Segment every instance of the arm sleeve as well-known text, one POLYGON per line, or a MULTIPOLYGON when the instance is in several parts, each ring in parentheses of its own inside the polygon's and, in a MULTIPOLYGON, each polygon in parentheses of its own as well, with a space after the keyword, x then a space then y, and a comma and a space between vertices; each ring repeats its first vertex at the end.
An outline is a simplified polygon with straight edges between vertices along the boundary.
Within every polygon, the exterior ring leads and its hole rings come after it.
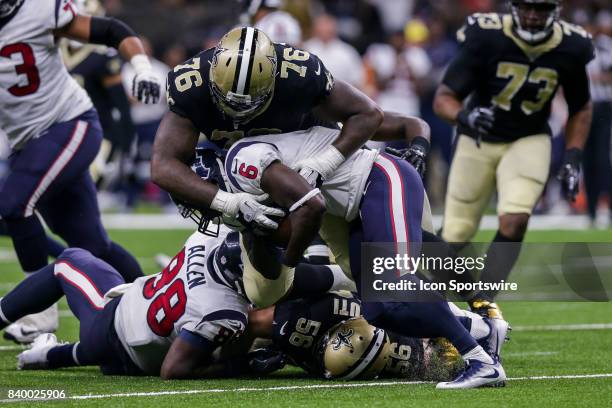
POLYGON ((263 173, 268 166, 276 161, 281 161, 280 153, 275 145, 269 143, 256 141, 251 142, 247 141, 234 144, 229 150, 225 160, 225 168, 231 187, 233 191, 244 192, 258 195, 264 193, 261 186, 261 180, 263 173))
POLYGON ((89 42, 95 44, 102 44, 117 49, 123 40, 129 37, 133 37, 137 36, 133 30, 123 22, 114 18, 100 17, 95 17, 91 17, 90 35, 89 42))

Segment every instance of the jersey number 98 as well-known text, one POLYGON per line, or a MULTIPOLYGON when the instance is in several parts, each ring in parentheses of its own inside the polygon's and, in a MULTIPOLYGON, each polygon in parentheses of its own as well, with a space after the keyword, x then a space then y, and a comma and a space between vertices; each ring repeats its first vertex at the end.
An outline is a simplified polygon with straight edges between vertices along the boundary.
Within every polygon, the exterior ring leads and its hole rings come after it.
POLYGON ((147 322, 152 332, 161 337, 166 337, 170 335, 176 321, 185 313, 187 298, 185 291, 184 282, 180 279, 174 280, 184 264, 185 256, 184 247, 161 273, 147 280, 143 288, 143 295, 146 299, 150 299, 154 298, 147 311, 147 322))

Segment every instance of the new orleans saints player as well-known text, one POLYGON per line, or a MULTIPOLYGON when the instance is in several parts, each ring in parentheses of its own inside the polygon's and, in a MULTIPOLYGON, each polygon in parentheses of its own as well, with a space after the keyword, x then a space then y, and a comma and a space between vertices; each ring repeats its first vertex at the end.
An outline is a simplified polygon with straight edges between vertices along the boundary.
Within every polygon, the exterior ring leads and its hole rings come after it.
MULTIPOLYGON (((578 192, 579 164, 592 116, 586 65, 594 56, 590 36, 581 27, 559 20, 560 0, 511 0, 511 14, 473 14, 457 34, 462 48, 450 65, 437 92, 433 107, 439 116, 458 126, 458 138, 449 178, 442 235, 446 241, 461 244, 469 242, 476 232, 480 219, 493 191, 497 185, 499 227, 493 243, 488 249, 487 262, 481 281, 498 281, 507 277, 516 261, 532 210, 541 194, 548 175, 551 156, 550 130, 547 123, 554 94, 562 86, 569 113, 565 134, 566 149, 564 161, 559 178, 568 199, 573 200, 578 192), (461 102, 470 96, 466 105, 461 102)), ((500 314, 490 294, 471 294, 471 307, 493 316, 500 314)))
MULTIPOLYGON (((177 198, 195 208, 216 210, 227 220, 241 220, 266 228, 276 228, 277 224, 267 216, 281 216, 284 212, 260 204, 263 197, 256 198, 246 193, 232 194, 201 180, 189 167, 200 133, 221 147, 228 147, 237 139, 260 134, 281 133, 309 128, 322 122, 317 118, 343 123, 342 131, 336 141, 324 152, 314 157, 307 157, 302 161, 300 173, 313 184, 318 179, 325 179, 370 138, 382 121, 383 115, 374 102, 346 83, 334 80, 321 61, 314 55, 287 45, 272 43, 264 33, 251 27, 242 27, 231 30, 224 36, 216 47, 202 52, 169 73, 167 85, 168 104, 170 109, 162 121, 155 140, 152 161, 152 180, 177 198)), ((290 196, 291 237, 285 253, 283 276, 292 274, 291 267, 296 264, 318 231, 325 208, 320 195, 312 194, 307 197, 290 196)), ((242 166, 236 171, 256 178, 253 167, 242 166)), ((270 299, 250 299, 261 305, 269 304, 270 299)))

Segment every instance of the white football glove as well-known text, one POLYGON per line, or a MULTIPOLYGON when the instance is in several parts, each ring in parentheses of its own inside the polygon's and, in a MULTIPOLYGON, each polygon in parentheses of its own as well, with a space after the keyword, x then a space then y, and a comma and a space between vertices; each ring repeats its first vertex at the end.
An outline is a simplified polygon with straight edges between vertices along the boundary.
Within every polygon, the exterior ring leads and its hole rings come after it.
POLYGON ((263 194, 258 196, 247 193, 230 193, 219 190, 215 196, 211 204, 211 209, 221 212, 226 217, 240 222, 253 223, 266 229, 277 229, 279 224, 268 217, 269 216, 283 217, 285 215, 283 211, 279 209, 266 206, 260 203, 268 199, 268 194, 263 194))
POLYGON ((316 156, 310 157, 299 161, 293 166, 293 170, 297 171, 311 186, 316 187, 319 181, 319 178, 324 181, 330 178, 338 167, 345 161, 345 158, 340 151, 333 146, 330 145, 326 150, 316 156))
POLYGON ((140 54, 133 57, 130 62, 134 68, 135 74, 132 83, 132 96, 142 103, 147 104, 154 104, 158 102, 160 98, 162 80, 153 72, 152 67, 146 55, 140 54))

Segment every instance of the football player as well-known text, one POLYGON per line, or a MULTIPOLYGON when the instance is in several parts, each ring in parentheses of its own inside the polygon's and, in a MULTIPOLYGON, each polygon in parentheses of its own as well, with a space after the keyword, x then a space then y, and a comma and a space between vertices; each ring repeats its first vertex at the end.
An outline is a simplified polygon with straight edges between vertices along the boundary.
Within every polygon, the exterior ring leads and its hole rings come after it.
MULTIPOLYGON (((329 177, 347 158, 364 144, 376 130, 382 121, 382 112, 370 99, 346 83, 334 80, 321 61, 314 55, 288 45, 272 43, 264 33, 252 27, 239 27, 226 34, 216 47, 202 52, 172 70, 167 77, 167 98, 170 111, 164 117, 156 137, 152 160, 152 179, 162 188, 194 208, 211 209, 222 213, 226 221, 239 220, 250 222, 265 228, 276 228, 277 224, 268 216, 281 216, 283 211, 265 206, 260 202, 265 196, 253 197, 244 193, 230 193, 202 180, 188 168, 200 133, 221 147, 229 147, 237 140, 260 134, 278 133, 310 128, 323 119, 344 124, 336 141, 314 157, 305 157, 301 171, 311 182, 329 177)), ((292 208, 284 202, 277 203, 290 210, 291 226, 291 239, 284 256, 283 276, 291 276, 292 270, 318 231, 325 208, 320 196, 314 193, 284 200, 299 204, 292 208)), ((270 305, 283 296, 285 287, 270 299, 256 298, 256 293, 250 295, 250 299, 260 306, 270 305)), ((253 168, 242 167, 236 170, 252 177, 258 177, 253 168)), ((267 279, 271 277, 257 275, 254 279, 267 279)), ((305 188, 306 182, 301 179, 296 181, 305 188)), ((245 271, 245 280, 251 275, 245 271)))
MULTIPOLYGON (((98 117, 87 94, 69 74, 63 64, 57 43, 57 37, 67 37, 84 42, 100 43, 118 49, 123 58, 131 62, 139 73, 134 81, 133 95, 144 102, 154 101, 158 97, 160 88, 159 79, 151 73, 151 68, 140 41, 132 30, 120 21, 111 18, 86 16, 78 13, 71 0, 37 2, 33 0, 0 0, 0 125, 8 137, 12 152, 9 164, 9 171, 0 189, 0 216, 5 221, 21 266, 26 273, 33 273, 47 264, 48 252, 44 229, 35 212, 40 212, 49 227, 70 245, 86 249, 113 265, 129 282, 143 274, 136 260, 121 247, 110 240, 101 223, 94 186, 87 169, 98 152, 102 136, 98 117)), ((42 330, 53 331, 57 326, 57 317, 41 320, 39 326, 27 332, 34 336, 42 330)), ((24 342, 31 339, 22 330, 24 342)))
POLYGON ((139 278, 131 284, 126 284, 121 275, 111 266, 84 249, 67 249, 58 259, 21 283, 0 300, 0 329, 27 313, 40 311, 65 295, 70 309, 80 321, 79 343, 59 344, 53 334, 44 334, 36 338, 31 349, 22 352, 18 357, 18 369, 51 369, 74 366, 99 365, 105 375, 159 375, 163 378, 191 378, 215 374, 215 368, 209 364, 214 350, 242 332, 246 326, 249 303, 243 294, 237 233, 222 227, 218 237, 211 237, 195 232, 186 242, 184 247, 159 274, 139 278))
MULTIPOLYGON (((320 233, 330 247, 340 265, 350 271, 360 293, 361 289, 361 244, 365 242, 387 242, 394 246, 394 253, 419 254, 422 237, 421 225, 424 199, 424 189, 420 175, 406 160, 383 153, 363 149, 356 152, 325 178, 319 188, 326 201, 326 211, 344 223, 324 224, 320 233)), ((271 198, 282 205, 297 205, 286 195, 290 191, 296 198, 318 190, 312 184, 305 188, 300 182, 300 175, 290 169, 302 167, 303 157, 316 157, 339 137, 339 130, 316 126, 308 130, 278 135, 253 136, 247 140, 236 142, 229 150, 224 162, 232 190, 256 194, 269 193, 271 198), (249 175, 238 170, 244 167, 253 169, 249 175)), ((410 337, 445 337, 454 345, 469 365, 468 369, 453 381, 438 384, 438 388, 470 388, 487 385, 500 385, 504 383, 505 373, 497 356, 488 354, 454 316, 447 303, 435 297, 428 302, 363 302, 364 317, 373 325, 410 337)), ((396 114, 385 114, 384 121, 375 133, 377 139, 408 132, 412 139, 427 139, 429 129, 415 124, 419 121, 396 114)), ((500 319, 494 323, 498 338, 504 338, 508 328, 507 322, 500 319)), ((410 279, 419 279, 414 275, 410 275, 410 279)))
MULTIPOLYGON (((442 118, 457 125, 457 140, 448 183, 442 235, 445 240, 462 246, 473 238, 485 209, 495 188, 498 196, 497 211, 500 226, 490 247, 481 280, 491 282, 506 279, 516 261, 531 213, 547 181, 551 156, 551 132, 547 123, 554 95, 561 86, 569 111, 565 134, 565 156, 559 177, 567 198, 573 201, 578 192, 581 155, 590 125, 592 113, 586 65, 593 57, 593 48, 590 37, 582 28, 559 19, 561 0, 510 0, 511 14, 473 14, 458 32, 460 51, 450 65, 437 91, 434 103, 435 112, 442 118)), ((500 316, 499 309, 492 301, 494 293, 474 293, 468 298, 472 309, 492 316, 500 316)))
MULTIPOLYGON (((62 39, 60 45, 63 60, 70 73, 81 86, 87 91, 99 116, 104 138, 100 151, 91 168, 92 176, 98 187, 106 188, 113 180, 109 178, 109 170, 118 170, 116 165, 108 165, 119 160, 120 156, 128 152, 134 138, 135 130, 130 111, 130 105, 122 84, 121 70, 123 62, 115 49, 93 44, 84 44, 78 41, 62 39)), ((79 10, 89 15, 104 16, 105 12, 102 6, 98 0, 76 0, 75 4, 79 10)))
MULTIPOLYGON (((251 359, 251 366, 257 364, 259 372, 263 371, 270 372, 270 368, 279 369, 286 362, 300 367, 311 374, 320 376, 325 374, 325 366, 322 354, 328 345, 333 342, 334 332, 338 330, 338 325, 348 319, 361 316, 361 301, 353 294, 341 291, 328 293, 321 296, 280 302, 276 305, 265 309, 252 310, 249 314, 249 322, 245 336, 272 340, 271 345, 266 346, 267 355, 261 353, 258 361, 251 359)), ((398 377, 416 380, 445 380, 451 377, 457 366, 460 354, 443 339, 420 339, 403 336, 391 331, 386 331, 389 343, 388 356, 378 356, 387 360, 386 364, 376 374, 387 377, 398 377)), ((490 324, 488 319, 467 311, 463 311, 453 305, 449 304, 458 319, 489 352, 499 354, 501 345, 496 338, 497 334, 490 324)), ((349 368, 353 356, 344 356, 340 346, 332 352, 338 352, 338 359, 345 369, 349 368)), ((350 373, 353 379, 367 376, 368 367, 364 364, 359 371, 350 373)), ((353 326, 355 338, 361 334, 362 328, 353 326)), ((368 361, 374 365, 373 358, 368 361)), ((361 356, 365 361, 367 356, 361 356)))

